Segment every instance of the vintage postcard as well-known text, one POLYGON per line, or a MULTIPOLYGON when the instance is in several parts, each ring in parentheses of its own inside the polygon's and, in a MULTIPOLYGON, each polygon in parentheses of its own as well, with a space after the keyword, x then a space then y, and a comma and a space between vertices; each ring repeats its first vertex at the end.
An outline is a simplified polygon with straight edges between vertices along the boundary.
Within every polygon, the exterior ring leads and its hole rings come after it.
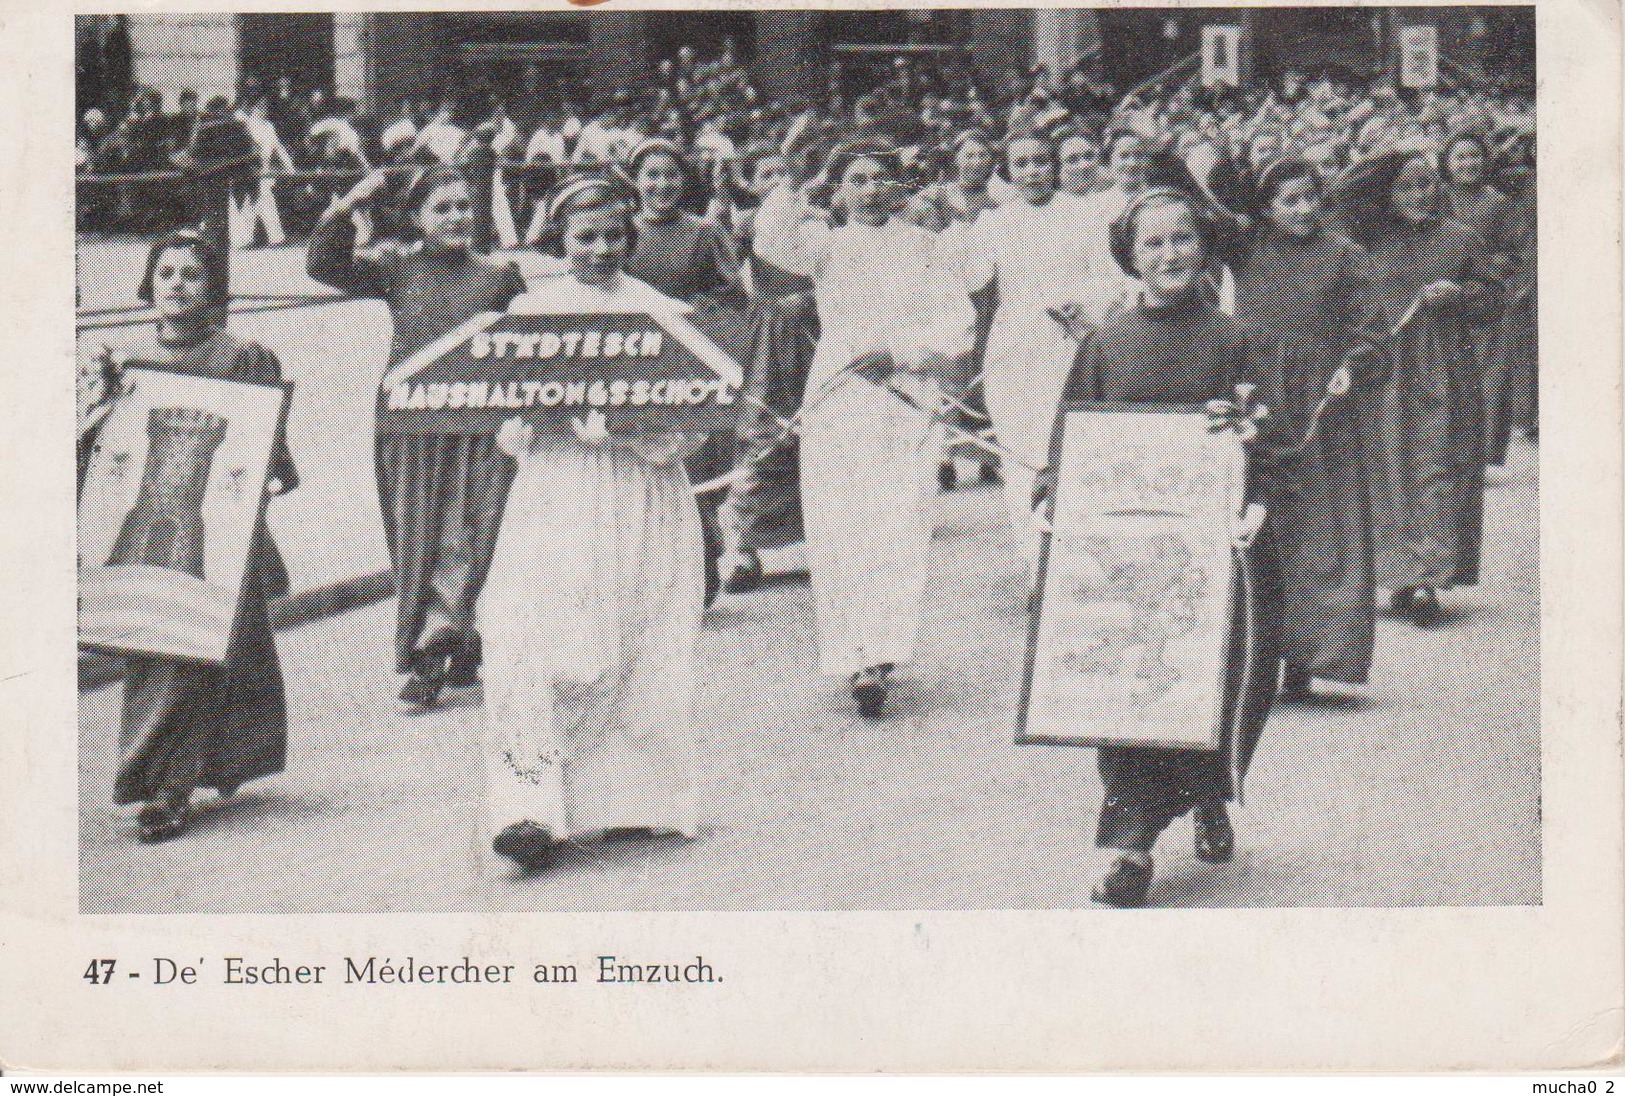
POLYGON ((365 1070, 1370 1071, 1618 1069, 1625 1004, 1620 685, 1620 9, 1606 2, 1187 7, 604 2, 207 12, 171 2, 14 10, 0 35, 10 113, 0 185, 8 340, 0 449, 0 1067, 14 1071, 365 1070))

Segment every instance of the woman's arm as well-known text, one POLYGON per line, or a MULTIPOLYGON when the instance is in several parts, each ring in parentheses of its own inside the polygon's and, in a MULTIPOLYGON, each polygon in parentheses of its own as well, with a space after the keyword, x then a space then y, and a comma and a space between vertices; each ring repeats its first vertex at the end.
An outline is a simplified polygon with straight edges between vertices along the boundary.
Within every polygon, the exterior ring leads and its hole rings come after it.
POLYGON ((323 214, 312 234, 307 253, 307 272, 315 280, 352 296, 386 299, 391 293, 392 281, 388 265, 355 254, 356 228, 351 218, 356 209, 368 202, 386 183, 387 177, 383 171, 374 171, 359 182, 323 214))
POLYGON ((754 251, 756 255, 787 272, 817 279, 829 246, 830 228, 816 219, 804 192, 792 190, 788 184, 780 184, 764 200, 755 217, 754 251))
MULTIPOLYGON (((232 372, 236 379, 252 383, 270 385, 282 383, 282 377, 279 360, 271 351, 255 343, 246 343, 239 350, 232 372)), ((276 494, 288 494, 300 485, 300 477, 286 441, 285 429, 278 433, 267 470, 267 480, 276 482, 276 494)))

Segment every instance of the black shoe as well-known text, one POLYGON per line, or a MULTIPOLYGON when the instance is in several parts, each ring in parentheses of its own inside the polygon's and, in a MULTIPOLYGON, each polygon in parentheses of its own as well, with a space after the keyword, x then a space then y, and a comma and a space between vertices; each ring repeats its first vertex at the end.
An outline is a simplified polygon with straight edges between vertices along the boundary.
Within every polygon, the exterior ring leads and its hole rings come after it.
POLYGON ((1303 701, 1312 699, 1314 695, 1312 687, 1312 675, 1302 668, 1287 664, 1284 669, 1279 692, 1280 699, 1284 701, 1303 701))
POLYGON ((462 688, 480 685, 479 669, 483 660, 483 644, 479 634, 471 629, 464 633, 462 641, 448 659, 444 685, 448 688, 462 688))
POLYGON ((1440 606, 1436 592, 1430 588, 1421 588, 1414 593, 1408 609, 1411 620, 1417 627, 1428 628, 1438 622, 1440 614, 1440 606))
POLYGON ((742 550, 736 554, 737 560, 731 569, 723 585, 723 590, 730 594, 741 594, 751 592, 759 588, 763 575, 763 569, 759 558, 754 551, 742 550))
POLYGON ((995 485, 1001 483, 1002 477, 997 463, 985 463, 981 465, 979 475, 980 481, 985 485, 995 485))
POLYGON ((440 693, 445 684, 444 670, 420 665, 408 678, 399 696, 402 701, 423 709, 434 708, 437 704, 440 693))
POLYGON ((882 716, 888 692, 888 666, 875 666, 853 674, 851 691, 861 715, 866 719, 877 720, 882 716))
POLYGON ((1233 828, 1223 802, 1198 805, 1193 813, 1195 825, 1195 854, 1203 862, 1217 864, 1231 861, 1234 854, 1235 840, 1233 828))
POLYGON ((1139 908, 1144 906, 1151 884, 1154 869, 1148 864, 1142 864, 1127 857, 1119 857, 1105 876, 1096 884, 1091 893, 1091 901, 1120 908, 1139 908))
POLYGON ((1395 613, 1408 614, 1415 596, 1417 592, 1415 588, 1400 588, 1393 591, 1390 596, 1390 607, 1395 613))
POLYGON ((493 840, 492 849, 498 854, 514 861, 527 871, 536 872, 544 870, 553 863, 557 843, 548 829, 532 822, 526 821, 505 827, 493 840))
POLYGON ((937 477, 940 488, 944 491, 952 491, 957 485, 957 468, 954 460, 940 462, 937 477))
POLYGON ((188 813, 185 805, 168 802, 153 802, 144 807, 138 818, 139 840, 143 843, 153 844, 165 842, 180 836, 186 830, 188 813))

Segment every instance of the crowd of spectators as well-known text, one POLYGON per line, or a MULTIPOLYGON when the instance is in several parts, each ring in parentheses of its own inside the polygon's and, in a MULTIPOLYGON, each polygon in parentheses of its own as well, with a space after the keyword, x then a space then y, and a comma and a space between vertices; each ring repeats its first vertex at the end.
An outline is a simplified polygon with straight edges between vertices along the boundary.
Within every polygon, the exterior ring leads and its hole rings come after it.
MULTIPOLYGON (((171 111, 158 91, 137 88, 121 119, 94 105, 81 113, 76 162, 82 174, 154 173, 188 166, 204 134, 225 130, 276 187, 265 192, 287 234, 303 235, 336 193, 369 167, 391 163, 467 165, 482 156, 502 171, 506 215, 516 226, 506 244, 535 242, 537 210, 562 173, 621 161, 650 136, 670 139, 689 152, 701 178, 688 200, 693 212, 722 215, 755 202, 742 168, 764 149, 793 143, 808 156, 825 152, 836 140, 876 136, 902 149, 910 186, 922 189, 951 175, 954 138, 973 128, 991 137, 1037 129, 1076 139, 1083 166, 1068 188, 1086 190, 1103 171, 1100 139, 1107 130, 1130 130, 1180 156, 1221 201, 1260 165, 1289 151, 1312 161, 1329 177, 1355 160, 1410 142, 1437 142, 1467 128, 1489 137, 1494 149, 1516 151, 1533 141, 1533 100, 1527 90, 1484 81, 1419 92, 1398 89, 1387 75, 1363 80, 1343 72, 1286 72, 1276 81, 1256 80, 1241 88, 1205 88, 1188 66, 1173 78, 1122 93, 1079 65, 1059 75, 1042 68, 979 71, 968 53, 893 57, 875 72, 833 62, 822 71, 822 93, 802 100, 762 96, 729 39, 714 58, 703 59, 688 45, 660 63, 647 89, 621 89, 589 108, 587 95, 544 82, 536 65, 504 94, 473 80, 436 99, 404 96, 369 116, 350 98, 297 89, 290 78, 242 86, 234 102, 182 90, 171 111)), ((81 190, 82 227, 150 233, 172 225, 180 215, 170 188, 133 183, 81 190)), ((267 242, 282 243, 279 227, 267 242)))

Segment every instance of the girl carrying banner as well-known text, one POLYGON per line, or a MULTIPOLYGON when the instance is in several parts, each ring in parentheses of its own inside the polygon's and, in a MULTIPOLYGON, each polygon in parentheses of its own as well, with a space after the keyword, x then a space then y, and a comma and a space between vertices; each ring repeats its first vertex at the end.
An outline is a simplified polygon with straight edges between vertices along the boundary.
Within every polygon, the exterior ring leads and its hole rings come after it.
MULTIPOLYGON (((1117 401, 1148 404, 1197 404, 1231 399, 1238 383, 1253 381, 1257 371, 1252 345, 1241 327, 1214 308, 1204 276, 1218 232, 1206 203, 1186 191, 1157 188, 1135 197, 1112 227, 1112 251, 1124 271, 1144 284, 1137 300, 1114 311, 1084 343, 1063 391, 1065 401, 1117 401)), ((1225 803, 1236 796, 1235 780, 1245 773, 1272 706, 1278 678, 1279 583, 1269 538, 1255 526, 1237 529, 1237 541, 1248 554, 1253 582, 1238 588, 1234 625, 1225 653, 1221 744, 1218 750, 1116 745, 1098 747, 1098 765, 1105 792, 1097 826, 1096 846, 1118 852, 1117 860, 1091 893, 1095 901, 1126 908, 1145 904, 1153 876, 1152 850, 1161 832, 1174 820, 1195 810, 1195 854, 1206 862, 1223 862, 1232 858, 1235 838, 1225 803), (1255 625, 1250 646, 1242 622, 1250 616, 1255 625)), ((1267 419, 1250 444, 1246 498, 1264 504, 1280 491, 1279 462, 1267 419)), ((1039 498, 1048 493, 1047 477, 1039 477, 1039 498)), ((1209 407, 1228 415, 1230 407, 1209 407)))
MULTIPOLYGON (((495 852, 531 872, 551 864, 559 843, 588 833, 635 830, 697 835, 698 816, 691 720, 703 594, 701 517, 682 461, 703 438, 670 431, 611 438, 599 412, 553 428, 517 418, 505 422, 497 440, 519 463, 479 616, 486 642, 487 818, 495 852)), ((614 182, 594 177, 567 183, 552 200, 548 218, 557 228, 570 273, 547 279, 511 304, 513 313, 684 312, 686 307, 623 272, 638 230, 629 202, 614 182)))
MULTIPOLYGON (((223 664, 215 665, 147 655, 126 655, 120 730, 120 765, 113 789, 116 804, 140 803, 139 838, 144 843, 164 842, 180 836, 187 827, 193 790, 210 786, 228 797, 244 782, 283 771, 287 747, 286 695, 276 647, 267 612, 267 600, 288 593, 288 573, 262 521, 251 548, 233 644, 223 664)), ((157 309, 158 326, 146 343, 126 349, 130 356, 184 374, 274 385, 282 380, 278 358, 258 344, 237 340, 222 327, 227 301, 227 269, 223 255, 194 232, 177 232, 158 241, 150 251, 138 295, 157 309)), ((279 437, 268 470, 268 491, 274 496, 293 490, 300 481, 284 440, 279 437)))

